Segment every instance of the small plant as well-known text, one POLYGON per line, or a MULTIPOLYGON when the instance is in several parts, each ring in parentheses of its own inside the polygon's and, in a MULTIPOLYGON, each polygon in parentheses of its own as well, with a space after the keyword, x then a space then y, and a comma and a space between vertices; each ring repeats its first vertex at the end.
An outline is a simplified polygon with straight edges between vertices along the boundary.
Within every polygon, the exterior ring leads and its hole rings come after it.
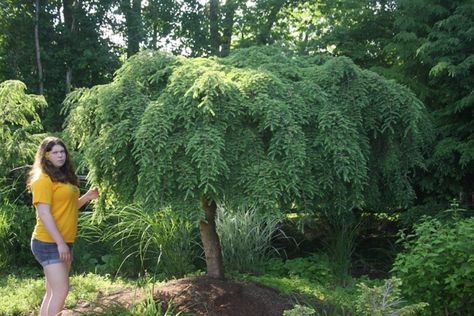
POLYGON ((312 308, 309 307, 296 304, 291 310, 286 310, 283 312, 283 316, 311 316, 316 315, 316 311, 312 308))
POLYGON ((425 303, 420 303, 408 305, 404 305, 404 302, 401 297, 401 292, 400 288, 401 284, 401 280, 396 278, 392 278, 385 281, 385 283, 381 286, 369 287, 363 283, 358 284, 360 295, 356 302, 357 315, 372 316, 387 316, 391 315, 396 316, 413 315, 418 311, 423 309, 429 304, 425 303))
POLYGON ((329 258, 324 254, 313 254, 308 257, 300 257, 292 259, 283 260, 279 258, 273 258, 267 261, 265 268, 265 272, 275 275, 292 277, 293 276, 301 277, 302 278, 324 284, 329 282, 334 279, 329 258))
POLYGON ((153 295, 153 288, 148 290, 146 299, 144 301, 133 306, 130 311, 132 313, 129 315, 144 316, 178 316, 182 314, 181 312, 175 312, 176 307, 173 302, 173 298, 165 305, 163 301, 158 302, 154 300, 153 295))

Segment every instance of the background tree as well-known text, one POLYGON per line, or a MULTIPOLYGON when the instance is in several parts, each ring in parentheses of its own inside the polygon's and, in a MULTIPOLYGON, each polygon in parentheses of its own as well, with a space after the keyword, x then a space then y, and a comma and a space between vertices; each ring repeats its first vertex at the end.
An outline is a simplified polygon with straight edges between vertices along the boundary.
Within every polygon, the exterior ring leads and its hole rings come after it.
POLYGON ((143 42, 143 37, 142 10, 142 0, 120 0, 120 9, 125 17, 125 27, 127 47, 127 58, 135 54, 139 51, 139 45, 143 42))
POLYGON ((455 197, 470 203, 474 203, 474 187, 471 180, 474 176, 474 127, 473 123, 474 57, 474 5, 468 1, 429 1, 425 0, 409 1, 399 0, 396 24, 398 33, 390 48, 395 50, 400 59, 397 68, 403 75, 434 115, 437 129, 435 146, 428 165, 428 172, 424 173, 420 182, 425 197, 438 197, 445 201, 455 197))
POLYGON ((112 83, 73 93, 66 100, 70 108, 66 130, 74 143, 84 150, 84 155, 90 166, 90 178, 101 186, 105 203, 124 204, 135 202, 142 203, 146 209, 158 209, 163 205, 194 211, 202 207, 206 216, 200 223, 209 276, 223 277, 218 239, 214 223, 216 204, 223 203, 237 207, 254 204, 262 211, 285 211, 296 205, 298 210, 324 211, 337 219, 357 208, 396 209, 410 205, 414 197, 409 175, 413 169, 423 165, 420 149, 425 136, 423 132, 428 125, 423 106, 408 90, 373 73, 361 70, 348 59, 299 58, 284 50, 272 46, 239 51, 225 59, 184 59, 149 51, 134 56, 120 69, 112 83))
POLYGON ((170 0, 166 1, 155 0, 151 1, 148 1, 148 5, 143 8, 143 21, 145 34, 147 34, 147 41, 148 43, 146 47, 154 49, 163 48, 166 44, 170 45, 170 36, 177 25, 177 18, 180 12, 180 8, 177 1, 170 0))
MULTIPOLYGON (((119 64, 118 59, 109 41, 101 37, 100 27, 105 21, 102 16, 103 10, 99 3, 92 1, 47 1, 39 0, 40 10, 38 18, 38 40, 41 44, 39 53, 41 58, 44 90, 44 95, 49 104, 48 111, 40 114, 47 129, 51 131, 59 131, 62 125, 61 104, 68 90, 76 87, 89 86, 107 82, 119 64)), ((25 83, 31 92, 39 94, 40 80, 36 56, 35 33, 35 1, 9 0, 0 2, 0 57, 0 80, 13 79, 20 80, 25 83)))

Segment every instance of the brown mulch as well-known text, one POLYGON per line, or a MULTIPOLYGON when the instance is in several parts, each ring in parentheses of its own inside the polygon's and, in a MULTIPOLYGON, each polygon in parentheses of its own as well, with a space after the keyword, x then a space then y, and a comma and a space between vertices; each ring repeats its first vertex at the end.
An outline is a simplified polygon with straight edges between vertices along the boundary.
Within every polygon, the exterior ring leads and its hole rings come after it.
MULTIPOLYGON (((284 310, 291 309, 294 302, 288 297, 269 287, 251 282, 228 280, 218 280, 203 276, 174 280, 154 288, 154 301, 165 303, 165 311, 167 303, 171 305, 175 312, 181 311, 195 315, 218 316, 281 316, 284 310)), ((105 296, 100 296, 97 302, 93 304, 78 304, 74 309, 63 312, 63 315, 78 315, 89 312, 97 312, 111 305, 121 305, 127 307, 132 303, 145 299, 146 295, 143 290, 125 289, 119 292, 105 296)))

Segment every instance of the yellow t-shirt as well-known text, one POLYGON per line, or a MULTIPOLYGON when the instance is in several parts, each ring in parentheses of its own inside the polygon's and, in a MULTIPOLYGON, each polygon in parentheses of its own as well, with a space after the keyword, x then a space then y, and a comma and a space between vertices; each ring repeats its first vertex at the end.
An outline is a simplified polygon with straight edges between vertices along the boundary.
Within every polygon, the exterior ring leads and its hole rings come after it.
MULTIPOLYGON (((68 243, 74 243, 77 233, 78 211, 77 207, 79 195, 79 188, 69 183, 53 182, 49 176, 43 172, 39 172, 33 179, 30 186, 33 198, 32 202, 35 206, 39 203, 50 205, 50 210, 59 231, 63 237, 64 241, 68 243)), ((36 213, 36 223, 32 238, 45 242, 55 242, 53 238, 50 236, 37 212, 36 213)))

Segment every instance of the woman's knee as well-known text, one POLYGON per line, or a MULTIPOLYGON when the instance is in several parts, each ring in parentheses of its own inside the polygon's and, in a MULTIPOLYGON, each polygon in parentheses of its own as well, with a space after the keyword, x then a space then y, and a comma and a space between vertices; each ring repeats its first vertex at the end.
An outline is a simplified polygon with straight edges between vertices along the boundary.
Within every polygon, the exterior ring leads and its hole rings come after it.
POLYGON ((48 286, 52 294, 56 296, 67 296, 69 289, 69 273, 67 265, 63 263, 54 264, 48 265, 44 267, 47 285, 48 290, 48 286))

